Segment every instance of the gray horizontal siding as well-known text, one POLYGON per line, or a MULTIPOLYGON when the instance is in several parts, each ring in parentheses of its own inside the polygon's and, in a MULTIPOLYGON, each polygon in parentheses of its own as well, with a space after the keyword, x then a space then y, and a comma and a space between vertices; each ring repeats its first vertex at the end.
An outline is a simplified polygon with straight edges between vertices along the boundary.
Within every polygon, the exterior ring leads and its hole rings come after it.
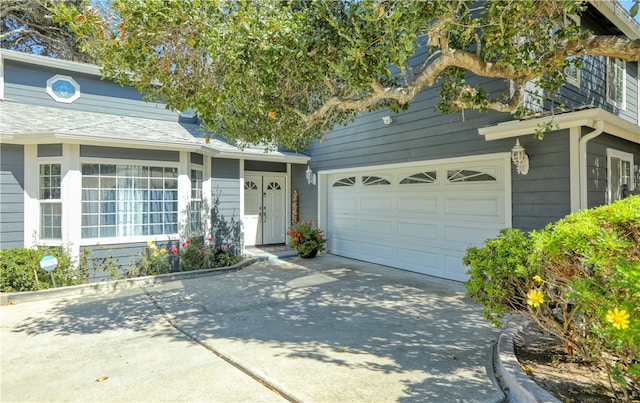
POLYGON ((0 144, 0 249, 24 246, 24 151, 23 146, 19 145, 0 144))
POLYGON ((318 194, 318 186, 308 184, 305 174, 306 166, 302 165, 292 165, 291 185, 293 190, 298 190, 299 197, 298 198, 298 217, 299 221, 308 220, 310 219, 317 223, 318 220, 318 206, 317 202, 318 194))
MULTIPOLYGON (((354 123, 336 128, 325 136, 323 143, 314 143, 306 150, 312 155, 311 166, 314 171, 320 170, 401 162, 416 161, 504 151, 494 142, 487 142, 477 132, 477 128, 494 124, 511 118, 509 114, 491 113, 482 113, 475 111, 466 111, 464 115, 460 114, 445 115, 433 110, 439 100, 436 88, 424 91, 418 95, 407 111, 395 115, 386 110, 360 114, 354 123), (386 115, 392 116, 393 124, 384 125, 381 118, 386 115)), ((501 87, 502 83, 494 83, 496 89, 501 87)))
POLYGON ((519 139, 529 156, 530 169, 528 175, 518 175, 512 165, 512 226, 527 231, 541 228, 569 214, 571 210, 570 196, 569 134, 567 130, 548 133, 543 140, 536 140, 531 135, 519 139))
MULTIPOLYGON (((123 277, 127 278, 127 272, 134 269, 138 263, 144 262, 145 256, 146 241, 145 242, 129 243, 106 245, 89 246, 81 247, 80 256, 84 256, 84 250, 88 250, 87 259, 87 268, 89 272, 89 282, 96 282, 110 280, 110 275, 106 268, 106 266, 110 260, 116 263, 118 267, 117 272, 123 277)), ((165 242, 154 242, 158 248, 164 248, 168 250, 175 246, 179 246, 179 241, 175 240, 168 240, 165 242)))
POLYGON ((180 155, 178 151, 155 150, 133 149, 114 147, 104 147, 98 146, 80 145, 80 157, 128 159, 146 161, 162 161, 179 162, 180 155))
POLYGON ((42 106, 55 107, 89 112, 104 113, 122 116, 131 116, 164 120, 178 121, 178 113, 166 110, 163 104, 144 101, 142 95, 132 87, 124 87, 107 80, 102 80, 97 76, 62 70, 56 70, 42 66, 37 66, 5 59, 5 100, 42 106), (46 92, 46 84, 47 80, 57 74, 71 76, 80 86, 81 97, 71 104, 55 102, 46 92))
POLYGON ((62 144, 38 144, 37 157, 59 157, 63 155, 63 151, 62 144))
POLYGON ((217 246, 229 246, 236 253, 240 253, 243 246, 242 237, 240 202, 240 164, 238 160, 215 158, 212 159, 211 170, 212 186, 211 190, 212 204, 211 208, 212 234, 217 246))
POLYGON ((633 123, 638 124, 638 63, 626 62, 626 70, 627 74, 626 85, 626 109, 618 109, 608 102, 606 98, 606 58, 602 57, 583 57, 583 68, 580 73, 580 85, 565 84, 559 91, 559 97, 558 102, 563 104, 568 108, 573 108, 587 105, 591 105, 601 108, 619 116, 633 123))

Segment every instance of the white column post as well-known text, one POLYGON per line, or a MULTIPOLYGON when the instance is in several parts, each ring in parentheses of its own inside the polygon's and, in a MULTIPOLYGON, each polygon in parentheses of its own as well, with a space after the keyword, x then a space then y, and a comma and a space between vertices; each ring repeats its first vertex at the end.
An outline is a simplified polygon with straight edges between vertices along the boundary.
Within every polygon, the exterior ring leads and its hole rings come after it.
POLYGON ((580 197, 581 187, 580 170, 581 172, 580 163, 581 165, 580 156, 580 149, 579 144, 581 133, 581 127, 571 127, 569 135, 570 167, 570 206, 571 212, 576 212, 580 210, 580 197))
POLYGON ((61 187, 62 201, 62 241, 70 248, 72 255, 77 259, 80 253, 81 229, 82 195, 81 196, 82 182, 80 159, 80 146, 76 144, 63 144, 63 157, 61 165, 62 179, 61 187))
POLYGON ((189 171, 189 152, 181 151, 180 154, 178 172, 178 231, 180 240, 185 240, 189 232, 189 212, 188 210, 191 192, 191 183, 189 171))
POLYGON ((213 207, 212 203, 213 203, 211 192, 212 192, 211 162, 211 157, 206 155, 204 157, 203 171, 202 196, 203 208, 208 209, 203 216, 206 220, 203 230, 204 229, 205 240, 211 234, 212 226, 212 222, 211 211, 213 207))
POLYGON ((30 144, 24 146, 24 228, 24 243, 25 247, 33 247, 38 241, 40 236, 39 232, 40 212, 40 208, 38 199, 39 183, 39 168, 37 154, 37 145, 30 144))

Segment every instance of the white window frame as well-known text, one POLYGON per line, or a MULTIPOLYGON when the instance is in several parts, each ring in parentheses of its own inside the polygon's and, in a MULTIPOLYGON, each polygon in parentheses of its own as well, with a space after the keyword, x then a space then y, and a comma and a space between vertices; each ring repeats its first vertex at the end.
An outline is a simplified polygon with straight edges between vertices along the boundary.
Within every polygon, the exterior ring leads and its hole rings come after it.
POLYGON ((581 76, 581 69, 576 66, 572 64, 573 59, 579 58, 579 56, 573 56, 569 58, 571 64, 565 69, 566 78, 566 82, 576 87, 580 88, 581 76))
MULTIPOLYGON (((160 234, 134 235, 118 235, 111 237, 89 237, 83 238, 80 232, 80 241, 81 245, 89 245, 97 243, 104 244, 114 244, 124 242, 145 242, 149 240, 157 241, 164 240, 168 238, 177 238, 180 230, 180 204, 177 209, 178 218, 176 232, 171 234, 166 233, 160 234)), ((142 161, 138 160, 122 159, 98 158, 80 158, 80 172, 82 172, 82 165, 87 163, 92 164, 125 165, 148 166, 167 168, 175 168, 178 172, 177 195, 179 201, 181 197, 179 178, 180 172, 179 167, 179 163, 151 160, 146 160, 142 161)), ((80 227, 82 230, 82 225, 80 222, 80 227)), ((82 193, 82 186, 80 190, 82 193)))
POLYGON ((57 74, 47 80, 46 85, 46 90, 47 94, 57 102, 64 103, 72 103, 80 97, 80 86, 71 76, 61 75, 57 74), (55 93, 53 86, 58 81, 67 81, 73 86, 75 90, 74 94, 69 97, 62 97, 55 93))
MULTIPOLYGON (((614 149, 607 148, 607 203, 609 204, 620 198, 620 187, 622 183, 618 183, 614 184, 612 178, 612 168, 611 159, 614 158, 630 163, 630 167, 629 190, 635 190, 634 175, 634 158, 633 154, 614 149)), ((617 175, 621 178, 621 174, 617 175)))
MULTIPOLYGON (((566 82, 579 88, 580 88, 581 76, 579 68, 570 66, 565 69, 566 82), (575 71, 575 75, 571 74, 575 71)), ((581 27, 581 19, 580 15, 576 14, 566 14, 564 20, 565 26, 570 24, 574 24, 581 27)), ((580 57, 578 56, 572 56, 567 59, 571 60, 580 57)))
POLYGON ((204 183, 204 172, 203 167, 196 165, 190 167, 189 175, 191 183, 190 191, 189 212, 189 227, 191 232, 195 234, 204 233, 205 227, 203 221, 204 195, 204 191, 203 187, 204 183), (194 173, 196 174, 194 178, 194 173))
POLYGON ((62 202, 63 198, 62 191, 62 178, 64 177, 62 169, 62 163, 61 159, 38 159, 38 166, 37 184, 38 196, 37 198, 39 207, 38 210, 38 239, 46 242, 61 241, 63 237, 64 212, 62 208, 62 202), (60 197, 56 199, 50 198, 42 198, 42 179, 41 168, 46 165, 58 165, 60 169, 60 181, 59 185, 60 197), (56 204, 60 206, 60 221, 59 225, 60 229, 60 237, 45 237, 43 229, 43 207, 46 205, 53 205, 56 204))
POLYGON ((626 61, 621 59, 607 57, 606 66, 606 96, 607 102, 620 109, 621 110, 625 110, 626 106, 626 61), (618 94, 621 97, 621 101, 618 101, 618 94), (620 94, 617 92, 619 91, 623 92, 620 94), (618 87, 618 83, 620 84, 620 88, 618 87))

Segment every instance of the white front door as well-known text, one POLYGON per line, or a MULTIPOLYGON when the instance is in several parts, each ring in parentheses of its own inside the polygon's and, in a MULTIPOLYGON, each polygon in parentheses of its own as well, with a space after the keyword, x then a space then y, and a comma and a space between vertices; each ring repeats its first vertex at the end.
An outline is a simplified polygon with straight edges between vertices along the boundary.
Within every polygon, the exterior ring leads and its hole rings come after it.
POLYGON ((244 191, 245 205, 244 217, 245 237, 245 245, 252 245, 276 244, 285 242, 286 210, 286 175, 280 174, 249 174, 245 175, 244 191))

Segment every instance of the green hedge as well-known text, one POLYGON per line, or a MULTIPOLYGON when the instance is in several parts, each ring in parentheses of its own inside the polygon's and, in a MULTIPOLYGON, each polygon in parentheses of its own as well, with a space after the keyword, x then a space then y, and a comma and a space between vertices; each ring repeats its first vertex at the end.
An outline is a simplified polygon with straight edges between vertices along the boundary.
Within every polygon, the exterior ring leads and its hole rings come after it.
POLYGON ((606 206, 580 211, 527 236, 517 229, 502 230, 498 238, 487 240, 483 248, 469 248, 463 262, 470 267, 470 279, 465 283, 470 296, 485 307, 485 317, 498 324, 504 315, 514 313, 521 314, 535 321, 541 329, 558 337, 585 360, 595 361, 607 368, 620 386, 625 400, 632 399, 640 381, 640 196, 633 196, 606 206))
POLYGON ((85 281, 85 273, 72 264, 71 255, 66 247, 53 247, 39 246, 33 249, 23 248, 13 248, 0 250, 0 292, 34 291, 53 287, 50 274, 40 268, 39 262, 45 255, 54 255, 58 261, 58 266, 53 272, 55 281, 57 286, 64 286, 80 284, 85 281))

